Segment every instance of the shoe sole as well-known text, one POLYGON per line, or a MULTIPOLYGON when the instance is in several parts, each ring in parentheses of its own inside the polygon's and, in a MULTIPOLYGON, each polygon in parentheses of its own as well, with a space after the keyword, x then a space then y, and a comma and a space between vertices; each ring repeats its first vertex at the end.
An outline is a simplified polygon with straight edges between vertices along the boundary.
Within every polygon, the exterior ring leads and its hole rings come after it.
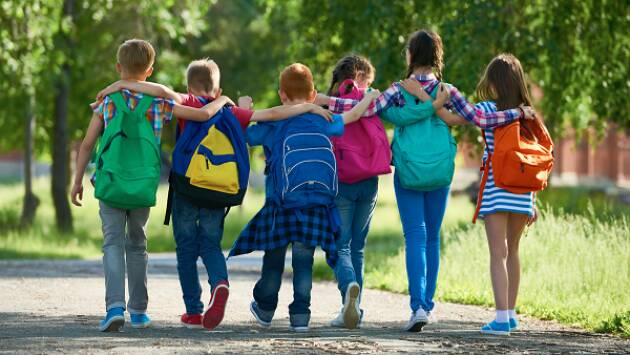
POLYGON ((105 326, 99 327, 100 332, 118 332, 124 325, 125 321, 124 316, 113 316, 105 326))
POLYGON ((424 326, 428 324, 428 322, 422 321, 415 323, 414 325, 407 329, 405 330, 408 332, 421 332, 424 326))
POLYGON ((490 330, 480 330, 481 334, 491 335, 504 336, 509 336, 510 334, 511 333, 506 331, 490 330))
POLYGON ((149 322, 143 323, 138 323, 134 324, 134 323, 131 324, 132 328, 139 329, 143 329, 148 328, 151 324, 150 320, 149 322))
POLYGON ((226 305, 229 298, 229 288, 223 284, 216 287, 213 295, 208 309, 205 313, 203 319, 203 327, 209 330, 212 330, 218 326, 222 321, 224 317, 226 305))
POLYGON ((360 319, 360 312, 357 311, 357 303, 360 291, 360 288, 358 284, 355 284, 348 288, 346 297, 346 301, 344 305, 344 312, 343 316, 344 326, 348 329, 357 329, 360 319))
POLYGON ((179 322, 183 325, 182 326, 188 329, 203 329, 203 325, 201 324, 195 324, 195 325, 182 322, 179 322))
POLYGON ((253 307, 253 303, 250 303, 250 311, 255 318, 258 323, 261 327, 268 328, 271 326, 271 322, 268 322, 261 320, 255 311, 253 307))

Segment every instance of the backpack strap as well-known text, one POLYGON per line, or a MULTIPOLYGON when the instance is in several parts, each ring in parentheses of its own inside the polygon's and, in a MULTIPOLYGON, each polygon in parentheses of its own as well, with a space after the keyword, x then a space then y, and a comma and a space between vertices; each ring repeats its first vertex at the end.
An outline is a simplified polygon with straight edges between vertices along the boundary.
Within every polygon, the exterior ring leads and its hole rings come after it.
POLYGON ((149 108, 153 102, 154 98, 155 97, 145 94, 144 94, 133 111, 135 113, 139 113, 144 114, 149 108))
MULTIPOLYGON (((476 206, 472 222, 475 224, 478 217, 480 211, 483 194, 488 178, 490 163, 492 157, 492 153, 487 149, 487 157, 483 163, 482 167, 480 167, 480 171, 483 171, 482 179, 480 185, 478 193, 476 206)), ((482 136, 485 146, 486 150, 488 146, 484 131, 482 129, 482 136)))
POLYGON ((171 171, 168 179, 169 185, 167 197, 167 202, 165 214, 164 225, 168 226, 170 222, 172 211, 173 198, 174 190, 172 186, 172 180, 173 172, 171 171))
POLYGON ((124 112, 130 112, 130 110, 126 102, 123 97, 121 92, 116 92, 110 95, 109 94, 110 99, 114 102, 114 106, 115 106, 117 110, 124 112))

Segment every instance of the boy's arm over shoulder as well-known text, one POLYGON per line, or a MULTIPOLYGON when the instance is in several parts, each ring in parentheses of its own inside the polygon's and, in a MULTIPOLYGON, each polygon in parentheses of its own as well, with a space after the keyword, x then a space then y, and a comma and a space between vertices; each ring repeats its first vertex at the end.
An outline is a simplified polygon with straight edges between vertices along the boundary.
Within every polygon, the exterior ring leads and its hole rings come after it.
POLYGON ((173 113, 179 118, 194 121, 206 121, 217 113, 221 108, 227 104, 234 105, 234 104, 230 98, 226 96, 221 96, 210 103, 206 105, 201 108, 195 108, 186 106, 179 104, 174 104, 173 109, 173 113))
POLYGON ((310 103, 301 103, 303 104, 291 105, 283 105, 261 110, 255 110, 251 120, 259 122, 264 121, 282 120, 309 112, 321 116, 330 121, 332 117, 332 113, 318 105, 310 103))
POLYGON ((182 95, 176 92, 167 86, 157 83, 145 81, 120 80, 113 83, 101 91, 97 95, 97 101, 108 95, 125 89, 131 91, 144 93, 152 96, 161 97, 175 101, 177 103, 182 103, 183 99, 182 95))

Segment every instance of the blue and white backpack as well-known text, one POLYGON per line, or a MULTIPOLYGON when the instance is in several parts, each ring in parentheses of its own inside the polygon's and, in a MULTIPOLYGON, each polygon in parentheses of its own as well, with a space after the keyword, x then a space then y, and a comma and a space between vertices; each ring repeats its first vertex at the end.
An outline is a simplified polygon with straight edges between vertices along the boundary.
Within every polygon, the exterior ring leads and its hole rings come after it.
POLYGON ((272 123, 276 125, 273 140, 276 144, 271 147, 266 147, 267 162, 266 173, 268 179, 272 179, 273 190, 273 196, 268 196, 276 203, 283 208, 293 209, 298 208, 308 208, 318 206, 332 206, 338 190, 338 183, 337 166, 332 143, 330 139, 325 133, 330 123, 313 114, 303 114, 287 120, 272 123))

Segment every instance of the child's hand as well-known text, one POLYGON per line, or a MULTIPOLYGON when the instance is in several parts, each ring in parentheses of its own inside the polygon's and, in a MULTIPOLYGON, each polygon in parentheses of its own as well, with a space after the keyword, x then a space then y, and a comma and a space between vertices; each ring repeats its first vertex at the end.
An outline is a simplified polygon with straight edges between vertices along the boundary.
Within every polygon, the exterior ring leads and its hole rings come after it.
POLYGON ((536 111, 530 106, 526 106, 522 105, 518 107, 522 110, 523 115, 523 119, 524 118, 528 120, 534 120, 536 117, 536 111))
POLYGON ((72 203, 76 206, 82 206, 81 202, 83 195, 83 188, 82 184, 78 184, 74 183, 72 188, 71 191, 71 199, 72 203))
POLYGON ((365 96, 369 98, 372 101, 379 97, 381 94, 379 90, 377 89, 371 89, 365 93, 365 96))
POLYGON ((111 84, 104 89, 99 92, 96 97, 97 102, 102 100, 107 95, 123 90, 122 79, 111 84))
POLYGON ((314 101, 314 104, 321 106, 325 106, 328 105, 330 97, 324 94, 318 93, 314 101))
POLYGON ((327 120, 328 122, 332 122, 332 116, 333 116, 332 112, 323 108, 322 107, 315 104, 308 104, 309 108, 308 112, 321 116, 327 120))
POLYGON ((441 83, 438 90, 436 97, 435 103, 437 103, 439 107, 443 107, 445 103, 450 100, 450 92, 446 86, 445 84, 441 83))
POLYGON ((237 106, 236 105, 228 96, 227 96, 223 95, 219 97, 218 100, 222 100, 224 102, 223 105, 237 106))
POLYGON ((253 108, 253 99, 249 96, 243 96, 238 98, 238 107, 250 110, 253 108))
POLYGON ((400 82, 400 85, 407 91, 420 100, 424 102, 432 99, 425 91, 421 83, 417 80, 412 78, 408 78, 400 82))

